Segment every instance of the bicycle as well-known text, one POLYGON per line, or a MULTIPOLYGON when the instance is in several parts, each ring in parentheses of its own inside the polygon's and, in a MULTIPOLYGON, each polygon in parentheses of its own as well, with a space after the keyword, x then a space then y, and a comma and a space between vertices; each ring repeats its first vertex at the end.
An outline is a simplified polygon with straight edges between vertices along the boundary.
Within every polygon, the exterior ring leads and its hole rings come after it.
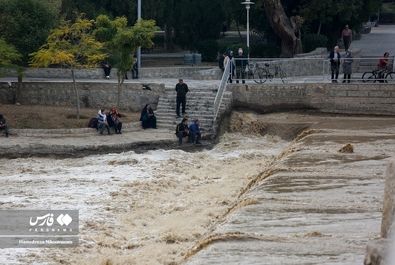
POLYGON ((260 84, 264 83, 268 80, 273 81, 274 78, 280 78, 282 82, 283 83, 285 83, 286 75, 286 74, 279 65, 275 65, 274 68, 274 72, 273 74, 270 70, 270 64, 264 62, 264 66, 263 66, 257 62, 253 63, 251 63, 247 65, 247 75, 249 79, 253 79, 254 81, 255 82, 260 84))
POLYGON ((363 73, 362 78, 362 82, 366 83, 368 82, 372 82, 374 83, 378 81, 388 83, 388 81, 392 82, 395 78, 395 72, 387 70, 388 69, 379 70, 381 69, 377 69, 370 72, 367 72, 363 73))

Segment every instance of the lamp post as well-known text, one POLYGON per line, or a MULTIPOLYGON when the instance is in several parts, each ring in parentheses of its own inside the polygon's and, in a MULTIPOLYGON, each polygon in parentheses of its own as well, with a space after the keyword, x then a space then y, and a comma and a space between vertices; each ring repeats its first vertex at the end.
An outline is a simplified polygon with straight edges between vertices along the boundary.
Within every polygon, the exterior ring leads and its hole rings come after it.
MULTIPOLYGON (((138 47, 137 52, 137 67, 140 72, 141 64, 141 47, 138 47)), ((141 0, 138 0, 137 11, 137 19, 140 20, 142 18, 141 13, 141 0)))
POLYGON ((249 13, 251 5, 252 5, 255 3, 250 1, 251 0, 245 0, 247 1, 240 3, 245 6, 247 13, 247 47, 248 57, 249 59, 250 49, 250 41, 249 36, 250 38, 249 29, 249 13))

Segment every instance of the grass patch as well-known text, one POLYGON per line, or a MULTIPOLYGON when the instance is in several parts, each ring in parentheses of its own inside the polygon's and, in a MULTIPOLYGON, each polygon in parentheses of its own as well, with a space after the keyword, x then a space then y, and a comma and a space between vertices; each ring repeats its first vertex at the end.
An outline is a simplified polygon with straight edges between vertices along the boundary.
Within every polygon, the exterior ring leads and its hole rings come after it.
POLYGON ((395 2, 390 2, 392 3, 383 3, 382 5, 381 12, 386 13, 394 13, 395 15, 395 2))
MULTIPOLYGON (((82 128, 86 128, 90 119, 97 116, 98 109, 92 108, 85 108, 81 109, 81 113, 79 121, 76 118, 76 111, 74 107, 54 106, 28 105, 8 105, 0 105, 0 113, 4 115, 10 128, 21 129, 59 129, 82 128)), ((125 123, 135 122, 139 120, 139 113, 133 113, 121 110, 120 112, 125 115, 125 116, 120 119, 125 123)))

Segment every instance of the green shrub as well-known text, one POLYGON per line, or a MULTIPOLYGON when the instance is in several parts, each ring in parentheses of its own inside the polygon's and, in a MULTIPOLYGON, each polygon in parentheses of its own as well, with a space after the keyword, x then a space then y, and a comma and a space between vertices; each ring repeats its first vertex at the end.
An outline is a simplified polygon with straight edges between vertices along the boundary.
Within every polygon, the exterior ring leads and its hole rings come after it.
MULTIPOLYGON (((275 45, 276 44, 268 44, 262 43, 256 44, 252 43, 250 47, 250 57, 253 58, 274 58, 279 57, 281 51, 280 47, 275 45)), ((245 55, 247 55, 247 48, 246 43, 235 43, 231 44, 219 43, 219 52, 224 53, 224 52, 232 50, 235 56, 236 55, 240 46, 243 50, 245 55)))
POLYGON ((278 58, 281 52, 281 48, 278 46, 274 44, 266 44, 262 43, 260 44, 253 44, 250 48, 250 57, 261 58, 278 58))
POLYGON ((395 22, 395 13, 381 13, 380 15, 380 19, 379 23, 386 24, 394 24, 395 22))
POLYGON ((310 34, 306 34, 302 39, 302 41, 303 49, 305 53, 310 52, 320 47, 327 47, 328 45, 328 38, 324 35, 310 34))
POLYGON ((196 45, 198 52, 202 54, 202 60, 207 62, 211 62, 216 61, 218 49, 218 45, 216 40, 203 40, 205 41, 201 41, 196 45))

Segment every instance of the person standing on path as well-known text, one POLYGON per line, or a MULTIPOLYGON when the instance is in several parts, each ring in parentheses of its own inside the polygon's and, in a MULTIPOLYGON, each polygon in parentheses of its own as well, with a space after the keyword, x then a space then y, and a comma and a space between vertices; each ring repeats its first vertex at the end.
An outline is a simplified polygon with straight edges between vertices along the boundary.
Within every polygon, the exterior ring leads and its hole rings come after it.
POLYGON ((349 48, 352 40, 352 31, 347 24, 344 29, 342 31, 342 37, 344 44, 344 45, 346 52, 349 48))
POLYGON ((245 84, 245 71, 247 64, 247 60, 245 56, 243 54, 243 49, 241 48, 238 49, 238 54, 235 58, 236 72, 236 83, 239 83, 239 79, 241 79, 243 84, 245 84))
POLYGON ((338 46, 335 46, 333 51, 331 51, 329 58, 330 58, 331 68, 331 77, 332 83, 337 83, 337 81, 339 73, 340 61, 341 57, 338 46))
POLYGON ((177 93, 176 104, 176 110, 177 118, 181 117, 180 112, 180 105, 182 105, 182 115, 185 115, 186 103, 186 95, 189 91, 187 84, 183 82, 183 79, 179 79, 179 83, 176 85, 175 89, 177 93))
POLYGON ((353 60, 351 50, 347 50, 344 56, 343 67, 343 71, 344 75, 343 82, 344 83, 348 82, 349 84, 351 82, 352 66, 353 60))
POLYGON ((4 131, 6 137, 9 137, 9 132, 6 120, 2 114, 0 114, 0 131, 4 131))
POLYGON ((225 68, 228 64, 229 62, 229 77, 228 79, 229 83, 232 83, 233 81, 235 67, 233 55, 233 51, 229 51, 227 54, 227 55, 224 60, 224 66, 225 68))

